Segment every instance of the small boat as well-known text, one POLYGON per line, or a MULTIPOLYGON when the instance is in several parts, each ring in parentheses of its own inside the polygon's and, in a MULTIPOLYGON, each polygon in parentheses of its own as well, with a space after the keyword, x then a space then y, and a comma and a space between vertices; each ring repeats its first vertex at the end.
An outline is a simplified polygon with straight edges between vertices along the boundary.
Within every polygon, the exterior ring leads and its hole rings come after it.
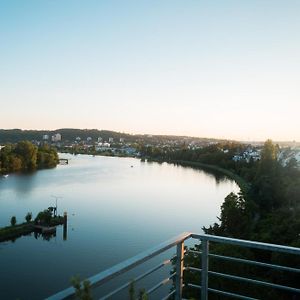
POLYGON ((4 177, 5 178, 6 178, 10 175, 6 174, 2 176, 4 177))

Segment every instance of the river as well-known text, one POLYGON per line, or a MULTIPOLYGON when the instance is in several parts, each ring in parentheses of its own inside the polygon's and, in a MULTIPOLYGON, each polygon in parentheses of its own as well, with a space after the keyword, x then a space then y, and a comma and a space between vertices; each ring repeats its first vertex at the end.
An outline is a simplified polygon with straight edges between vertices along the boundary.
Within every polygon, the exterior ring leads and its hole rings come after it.
POLYGON ((68 212, 68 227, 67 238, 64 240, 62 227, 58 227, 56 236, 48 240, 34 235, 25 236, 9 242, 0 243, 0 299, 41 299, 69 286, 71 276, 78 274, 83 278, 90 276, 165 240, 186 231, 201 232, 202 226, 207 226, 217 221, 217 217, 220 213, 220 207, 226 195, 240 190, 235 182, 220 174, 175 165, 141 162, 139 159, 60 154, 64 158, 69 158, 69 164, 48 170, 43 170, 24 175, 16 174, 0 178, 0 226, 8 226, 11 216, 15 215, 18 222, 23 222, 27 212, 32 212, 34 216, 40 211, 58 202, 58 213, 68 212))

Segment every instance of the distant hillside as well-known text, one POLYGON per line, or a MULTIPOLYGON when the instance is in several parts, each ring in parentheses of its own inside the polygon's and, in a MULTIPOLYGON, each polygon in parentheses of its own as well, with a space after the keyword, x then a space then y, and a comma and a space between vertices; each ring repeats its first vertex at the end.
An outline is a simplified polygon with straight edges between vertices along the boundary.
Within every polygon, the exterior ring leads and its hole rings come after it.
POLYGON ((148 135, 138 134, 134 135, 112 131, 107 130, 87 129, 83 129, 61 128, 63 129, 52 130, 54 131, 44 130, 32 130, 10 129, 6 130, 4 129, 0 129, 0 144, 9 143, 15 143, 22 140, 37 141, 41 140, 44 135, 49 135, 50 139, 55 133, 60 133, 62 137, 62 142, 74 141, 79 136, 82 140, 86 140, 90 136, 95 142, 99 136, 104 140, 108 140, 108 138, 113 137, 117 142, 120 138, 124 138, 126 142, 133 142, 138 141, 149 142, 153 142, 157 143, 167 141, 181 141, 192 142, 190 141, 199 142, 214 142, 221 141, 216 139, 202 138, 182 136, 158 135, 148 135))
POLYGON ((47 130, 32 130, 10 129, 8 130, 0 129, 0 143, 5 143, 9 142, 13 143, 17 142, 21 140, 41 140, 44 135, 49 135, 50 139, 55 133, 60 133, 62 136, 62 141, 75 141, 76 137, 80 137, 81 139, 85 140, 89 137, 93 138, 95 141, 98 137, 102 137, 104 139, 108 139, 109 137, 118 138, 122 137, 128 139, 128 140, 133 139, 131 135, 127 134, 104 130, 89 129, 89 130, 76 129, 62 128, 64 129, 59 129, 51 131, 47 130))

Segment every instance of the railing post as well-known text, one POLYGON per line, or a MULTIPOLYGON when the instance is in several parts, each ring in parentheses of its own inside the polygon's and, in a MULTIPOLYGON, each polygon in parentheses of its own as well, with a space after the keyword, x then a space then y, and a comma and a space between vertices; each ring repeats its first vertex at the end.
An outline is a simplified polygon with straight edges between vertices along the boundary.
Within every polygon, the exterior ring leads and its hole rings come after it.
POLYGON ((183 267, 184 249, 184 243, 183 241, 178 244, 177 245, 176 267, 176 280, 175 285, 176 289, 175 300, 181 300, 182 298, 182 294, 183 276, 183 267))
POLYGON ((209 259, 208 261, 209 247, 209 243, 207 239, 203 239, 201 240, 202 250, 201 260, 202 262, 201 281, 201 300, 207 300, 208 298, 208 267, 209 259))

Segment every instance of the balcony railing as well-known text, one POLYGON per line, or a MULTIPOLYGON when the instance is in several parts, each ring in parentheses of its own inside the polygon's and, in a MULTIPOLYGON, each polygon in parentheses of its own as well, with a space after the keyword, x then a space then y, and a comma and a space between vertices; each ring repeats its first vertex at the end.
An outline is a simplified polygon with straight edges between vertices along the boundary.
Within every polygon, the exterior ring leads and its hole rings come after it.
MULTIPOLYGON (((169 276, 156 284, 145 293, 150 296, 155 291, 170 281, 174 282, 175 288, 161 299, 182 299, 183 283, 183 274, 184 270, 188 270, 201 273, 201 280, 199 284, 185 283, 185 286, 201 290, 201 300, 207 300, 209 293, 241 299, 258 299, 244 295, 209 287, 209 277, 217 277, 242 282, 253 285, 253 289, 257 286, 267 287, 273 289, 287 291, 293 295, 295 299, 300 299, 300 289, 295 287, 284 285, 263 280, 244 277, 209 270, 209 261, 210 257, 215 259, 260 267, 265 267, 273 270, 286 271, 293 275, 300 274, 300 266, 296 266, 292 267, 267 263, 258 261, 210 253, 209 248, 209 243, 211 242, 269 251, 277 253, 282 253, 294 255, 300 255, 300 248, 291 247, 245 240, 222 237, 202 234, 186 233, 182 234, 114 266, 107 270, 93 276, 88 279, 92 288, 100 286, 114 279, 120 275, 172 248, 176 246, 176 256, 175 271, 169 276), (201 256, 201 264, 197 267, 184 266, 184 256, 187 251, 201 256), (201 251, 191 250, 185 250, 184 242, 190 239, 195 239, 201 242, 201 251)), ((75 289, 70 287, 48 298, 49 300, 70 299, 74 299, 75 289)), ((137 282, 158 270, 171 263, 172 259, 168 259, 153 267, 132 280, 137 282)), ((131 281, 128 282, 111 291, 105 295, 101 295, 101 299, 118 299, 118 293, 130 287, 131 281)))

